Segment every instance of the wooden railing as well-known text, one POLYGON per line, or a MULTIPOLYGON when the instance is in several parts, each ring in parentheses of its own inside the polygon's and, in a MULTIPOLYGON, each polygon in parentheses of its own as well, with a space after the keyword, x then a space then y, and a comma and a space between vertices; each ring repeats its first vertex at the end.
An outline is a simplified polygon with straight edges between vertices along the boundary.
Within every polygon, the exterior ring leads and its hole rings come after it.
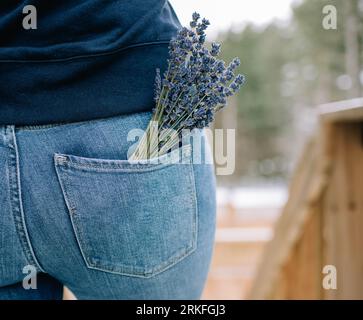
POLYGON ((249 296, 253 299, 363 299, 363 98, 323 105, 319 107, 319 126, 318 131, 307 144, 290 185, 288 201, 274 229, 274 237, 267 245, 249 296), (324 277, 333 277, 336 275, 336 290, 333 285, 323 286, 324 277), (325 266, 332 266, 327 274, 323 273, 325 266), (337 274, 329 272, 335 269, 337 274))

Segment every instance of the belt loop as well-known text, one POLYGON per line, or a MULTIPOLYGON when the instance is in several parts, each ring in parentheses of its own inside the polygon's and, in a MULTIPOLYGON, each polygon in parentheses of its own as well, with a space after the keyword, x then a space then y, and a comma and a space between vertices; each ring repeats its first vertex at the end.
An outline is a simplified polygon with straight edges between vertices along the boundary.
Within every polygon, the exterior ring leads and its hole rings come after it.
POLYGON ((15 147, 14 142, 14 137, 13 133, 15 129, 15 126, 9 125, 5 125, 7 126, 0 126, 0 132, 1 138, 0 143, 12 149, 16 148, 15 147))
POLYGON ((6 145, 5 144, 5 128, 4 126, 0 126, 0 146, 6 145))

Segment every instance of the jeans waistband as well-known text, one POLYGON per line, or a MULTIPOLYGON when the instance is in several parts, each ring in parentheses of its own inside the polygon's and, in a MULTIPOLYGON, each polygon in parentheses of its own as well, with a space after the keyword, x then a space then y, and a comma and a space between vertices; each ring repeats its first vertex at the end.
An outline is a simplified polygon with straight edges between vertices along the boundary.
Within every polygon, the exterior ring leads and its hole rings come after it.
POLYGON ((10 127, 14 127, 16 131, 25 130, 41 130, 54 128, 58 127, 75 126, 100 122, 104 122, 111 121, 119 119, 123 119, 139 117, 143 117, 146 115, 150 115, 151 118, 152 113, 148 111, 148 112, 133 113, 104 118, 101 118, 89 120, 74 122, 67 122, 50 124, 38 125, 22 125, 12 126, 10 127))

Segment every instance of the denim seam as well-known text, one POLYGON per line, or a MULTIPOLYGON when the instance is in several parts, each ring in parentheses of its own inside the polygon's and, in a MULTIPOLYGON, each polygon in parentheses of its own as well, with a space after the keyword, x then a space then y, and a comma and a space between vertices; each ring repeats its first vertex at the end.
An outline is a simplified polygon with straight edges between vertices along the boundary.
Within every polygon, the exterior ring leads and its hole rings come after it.
MULTIPOLYGON (((113 270, 110 268, 105 268, 100 265, 94 263, 86 265, 88 268, 105 272, 115 274, 127 276, 132 277, 147 278, 151 278, 170 269, 170 268, 174 266, 185 258, 189 256, 196 250, 196 245, 189 247, 185 249, 183 254, 179 254, 175 259, 171 259, 167 260, 164 264, 160 264, 158 267, 154 269, 149 272, 140 272, 132 271, 134 272, 126 271, 119 271, 113 270)), ((130 269, 130 266, 124 266, 125 269, 130 269)), ((123 269, 119 266, 113 269, 123 269)))
POLYGON ((60 170, 64 170, 59 162, 55 161, 55 165, 58 178, 66 204, 69 212, 72 225, 79 248, 83 258, 88 268, 110 273, 136 277, 149 278, 167 270, 191 254, 196 250, 197 236, 197 218, 198 220, 196 201, 196 194, 194 174, 193 166, 190 157, 189 162, 189 175, 188 184, 190 207, 193 213, 192 238, 187 247, 177 252, 171 257, 156 267, 148 269, 150 271, 145 271, 145 267, 130 266, 130 265, 107 266, 107 263, 97 261, 91 257, 87 257, 86 252, 92 252, 87 243, 83 241, 85 237, 82 230, 78 227, 75 219, 77 218, 77 211, 76 207, 67 191, 67 185, 69 185, 67 174, 62 175, 60 170), (137 269, 143 269, 144 271, 137 271, 137 269))
POLYGON ((82 240, 80 239, 77 226, 76 226, 73 218, 76 213, 76 209, 74 205, 71 201, 71 199, 68 195, 59 171, 59 169, 56 163, 55 164, 55 168, 58 179, 62 192, 65 203, 69 213, 72 226, 77 243, 84 261, 88 268, 88 261, 84 252, 83 253, 82 244, 82 240))
POLYGON ((136 168, 131 168, 129 169, 116 164, 115 165, 107 164, 108 168, 102 167, 98 165, 93 165, 89 164, 85 165, 81 164, 77 164, 69 162, 70 163, 59 163, 60 166, 68 167, 76 169, 82 171, 89 172, 91 169, 93 172, 106 173, 111 173, 121 172, 119 173, 127 172, 134 173, 141 172, 139 173, 154 171, 162 169, 173 165, 173 163, 162 164, 142 165, 139 166, 130 164, 136 168))
POLYGON ((11 192, 11 206, 18 235, 21 244, 26 257, 29 263, 37 268, 40 272, 45 272, 38 261, 35 255, 29 236, 26 225, 22 201, 21 186, 20 176, 19 157, 18 149, 13 125, 12 127, 8 127, 9 131, 10 141, 11 141, 9 146, 11 150, 10 157, 10 162, 11 170, 9 170, 9 180, 11 192))
POLYGON ((191 177, 192 175, 193 190, 192 195, 193 193, 194 197, 192 201, 194 206, 195 215, 194 224, 195 222, 194 229, 194 233, 195 233, 193 238, 195 243, 194 244, 195 249, 197 248, 198 238, 198 233, 199 215, 198 203, 197 194, 195 178, 194 165, 195 164, 191 164, 191 170, 192 172, 191 177))
MULTIPOLYGON (((132 169, 122 168, 116 165, 112 167, 106 168, 99 167, 90 165, 84 166, 85 165, 72 164, 68 166, 72 168, 76 169, 80 171, 89 172, 92 170, 92 172, 106 173, 110 173, 110 174, 119 172, 120 173, 139 173, 150 172, 160 170, 176 164, 170 163, 167 164, 156 164, 144 167, 143 165, 138 166, 134 169, 132 169)), ((63 164, 65 168, 69 165, 63 164)), ((58 165, 62 166, 62 164, 58 165)))
POLYGON ((55 124, 37 125, 20 125, 16 127, 16 130, 26 130, 30 131, 41 130, 51 129, 57 127, 58 127, 64 124, 65 123, 53 123, 55 124))

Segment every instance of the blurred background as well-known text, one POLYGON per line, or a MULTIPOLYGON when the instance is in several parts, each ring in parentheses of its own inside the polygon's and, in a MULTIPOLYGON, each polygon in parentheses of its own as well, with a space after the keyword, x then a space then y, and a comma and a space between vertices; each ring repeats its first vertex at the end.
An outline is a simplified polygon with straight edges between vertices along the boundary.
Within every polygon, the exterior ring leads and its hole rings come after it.
POLYGON ((359 227, 363 227, 361 191, 363 178, 362 165, 362 99, 348 100, 363 96, 363 0, 226 0, 222 1, 182 0, 170 0, 183 25, 187 25, 194 10, 210 20, 209 40, 222 42, 222 58, 228 62, 237 55, 243 61, 239 70, 247 76, 247 82, 238 95, 229 101, 229 107, 218 115, 215 128, 236 128, 236 168, 234 175, 218 176, 218 223, 215 251, 204 299, 282 298, 355 298, 363 296, 363 260, 358 250, 363 243, 359 227), (322 269, 326 263, 336 265, 338 274, 338 294, 326 293, 322 287, 322 269), (326 18, 332 29, 323 28, 323 19, 329 14, 336 14, 336 29, 333 20, 326 18), (336 200, 349 188, 349 194, 340 201, 336 200), (342 141, 332 152, 331 146, 337 141, 342 141), (317 106, 334 101, 344 101, 323 106, 317 106), (342 153, 347 154, 347 158, 339 158, 342 153), (353 239, 346 239, 347 235, 353 235, 353 239), (355 278, 349 278, 352 271, 355 278), (355 159, 354 163, 346 162, 355 159))

